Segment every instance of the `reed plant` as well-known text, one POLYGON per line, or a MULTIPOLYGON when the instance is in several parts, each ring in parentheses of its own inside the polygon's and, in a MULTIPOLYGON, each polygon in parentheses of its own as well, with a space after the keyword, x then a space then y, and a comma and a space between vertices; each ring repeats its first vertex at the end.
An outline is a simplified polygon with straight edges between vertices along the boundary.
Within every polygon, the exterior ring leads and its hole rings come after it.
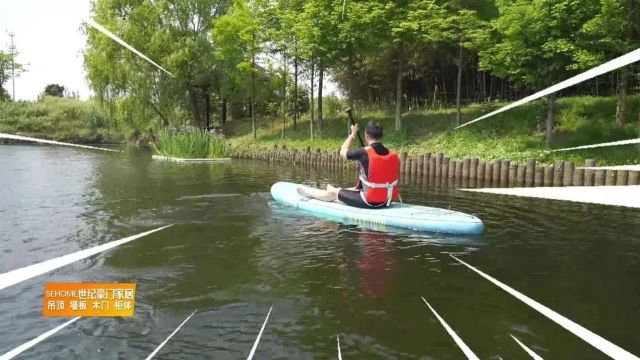
POLYGON ((182 158, 223 158, 228 156, 229 152, 228 146, 225 140, 217 137, 213 137, 208 134, 203 132, 183 133, 175 133, 164 131, 159 135, 155 145, 156 152, 161 155, 182 158))

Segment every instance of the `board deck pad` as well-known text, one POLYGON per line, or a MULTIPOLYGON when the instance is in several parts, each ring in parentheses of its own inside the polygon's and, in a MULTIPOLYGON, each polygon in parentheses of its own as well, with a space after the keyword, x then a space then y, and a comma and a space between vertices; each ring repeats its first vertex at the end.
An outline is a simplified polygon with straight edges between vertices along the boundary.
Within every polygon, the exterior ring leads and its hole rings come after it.
POLYGON ((364 209, 349 206, 339 201, 326 202, 309 198, 298 193, 297 189, 306 185, 284 182, 277 182, 271 186, 271 195, 276 202, 309 212, 316 216, 349 224, 358 224, 383 230, 387 227, 408 229, 415 231, 467 235, 480 235, 484 230, 484 225, 481 220, 474 216, 457 211, 409 204, 393 203, 390 207, 382 209, 364 209))

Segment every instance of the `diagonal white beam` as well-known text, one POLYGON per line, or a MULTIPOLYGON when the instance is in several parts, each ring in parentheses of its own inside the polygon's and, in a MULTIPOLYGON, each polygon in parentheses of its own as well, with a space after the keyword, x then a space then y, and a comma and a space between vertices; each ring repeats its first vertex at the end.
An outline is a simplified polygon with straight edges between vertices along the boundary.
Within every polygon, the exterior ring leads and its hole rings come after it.
POLYGON ((342 360, 340 344, 339 335, 336 336, 337 340, 337 344, 338 356, 338 360, 342 360))
POLYGON ((587 145, 560 149, 552 150, 552 152, 556 152, 586 149, 604 147, 615 146, 635 144, 640 144, 640 138, 635 139, 631 139, 611 142, 610 142, 591 145, 587 145))
POLYGON ((422 298, 423 302, 426 304, 436 317, 447 332, 453 339, 456 344, 462 351, 469 360, 480 360, 455 332, 445 321, 426 300, 423 296, 422 298))
POLYGON ((125 238, 83 250, 70 254, 38 263, 0 274, 0 290, 27 280, 83 259, 108 250, 161 230, 168 228, 173 225, 168 225, 125 238))
POLYGON ((151 360, 165 345, 190 319, 197 311, 197 309, 196 309, 165 339, 147 358, 144 360, 151 360))
POLYGON ((168 71, 136 49, 114 34, 96 22, 92 19, 88 19, 87 23, 94 28, 134 53, 167 74, 175 78, 175 75, 168 71))
POLYGON ((480 275, 484 278, 524 303, 556 323, 610 357, 614 359, 623 360, 639 360, 638 357, 585 328, 545 306, 541 304, 481 271, 454 256, 455 255, 449 254, 454 259, 480 275))
POLYGON ((76 317, 56 327, 23 344, 0 356, 0 360, 8 360, 13 358, 48 338, 69 325, 81 318, 82 317, 76 317))
POLYGON ((557 84, 541 91, 505 106, 497 110, 468 122, 457 127, 455 129, 461 128, 503 112, 556 92, 601 75, 622 67, 626 66, 635 62, 640 61, 640 49, 636 49, 636 50, 612 60, 557 84))
POLYGON ((36 138, 10 134, 0 133, 0 138, 15 140, 33 142, 56 145, 83 148, 88 149, 105 151, 114 152, 121 152, 118 150, 96 147, 85 145, 76 144, 61 142, 50 140, 40 139, 36 138))
POLYGON ((521 341, 511 334, 510 335, 517 344, 529 355, 535 360, 544 360, 542 357, 537 354, 532 350, 524 344, 521 341))
POLYGON ((273 307, 274 306, 271 306, 267 315, 264 321, 257 337, 247 358, 247 360, 251 360, 253 357, 259 343, 261 337, 266 325, 273 307))

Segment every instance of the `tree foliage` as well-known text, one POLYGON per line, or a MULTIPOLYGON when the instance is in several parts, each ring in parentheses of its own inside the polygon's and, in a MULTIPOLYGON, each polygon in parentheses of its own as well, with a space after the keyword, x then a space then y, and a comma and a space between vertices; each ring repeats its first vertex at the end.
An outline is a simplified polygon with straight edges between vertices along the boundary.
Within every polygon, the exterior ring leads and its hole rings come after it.
MULTIPOLYGON (((234 121, 261 116, 293 117, 294 125, 300 113, 315 111, 320 129, 323 121, 323 93, 315 91, 328 76, 338 85, 348 104, 396 108, 396 130, 402 130, 401 112, 418 107, 432 107, 455 102, 459 110, 463 102, 487 102, 496 99, 514 99, 563 80, 575 73, 639 47, 640 4, 632 0, 295 0, 96 0, 91 7, 94 19, 177 76, 172 79, 100 33, 89 30, 85 62, 90 83, 98 98, 121 113, 131 127, 140 128, 186 123, 199 128, 209 126, 210 116, 224 123, 228 111, 234 121), (310 109, 303 96, 318 97, 317 109, 310 109)), ((628 81, 608 88, 618 93, 632 86, 633 78, 628 81)), ((589 90, 589 83, 574 91, 589 90)))

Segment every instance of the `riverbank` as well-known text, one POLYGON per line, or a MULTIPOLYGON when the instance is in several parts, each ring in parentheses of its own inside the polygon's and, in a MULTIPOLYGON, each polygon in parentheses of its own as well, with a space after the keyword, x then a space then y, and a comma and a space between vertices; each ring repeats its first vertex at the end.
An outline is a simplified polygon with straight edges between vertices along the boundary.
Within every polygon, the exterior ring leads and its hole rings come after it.
POLYGON ((75 99, 52 97, 45 97, 37 102, 0 102, 0 132, 43 139, 81 144, 112 144, 124 142, 127 137, 123 129, 118 129, 115 122, 109 120, 108 114, 97 104, 92 101, 86 101, 75 99))
MULTIPOLYGON (((595 159, 598 166, 635 164, 639 162, 639 153, 635 145, 554 153, 545 147, 544 123, 547 110, 545 101, 539 101, 509 111, 458 130, 452 130, 456 125, 455 109, 450 108, 409 111, 403 115, 403 129, 395 132, 393 111, 368 111, 356 114, 356 119, 362 126, 372 119, 382 123, 385 129, 385 144, 401 153, 406 151, 410 157, 428 153, 442 153, 453 161, 476 157, 485 162, 507 159, 513 163, 524 164, 530 159, 535 159, 541 165, 552 165, 556 159, 583 165, 586 159, 595 159)), ((152 137, 131 129, 116 117, 110 117, 102 107, 92 101, 46 97, 36 102, 0 103, 0 132, 81 144, 105 144, 130 142, 146 146, 152 137)), ((628 98, 627 126, 617 127, 614 122, 616 99, 612 97, 575 97, 563 98, 558 101, 553 148, 568 147, 627 139, 637 137, 637 115, 640 110, 640 96, 636 95, 628 98)), ((258 121, 257 139, 253 139, 250 120, 245 119, 228 122, 227 127, 231 131, 227 145, 215 144, 214 148, 227 149, 231 157, 258 158, 260 153, 277 145, 301 151, 308 149, 332 152, 339 148, 347 132, 347 119, 345 113, 324 120, 323 138, 310 140, 308 115, 298 120, 295 130, 291 118, 285 122, 283 139, 283 119, 262 119, 258 121)), ((204 141, 169 141, 162 155, 181 157, 206 157, 210 146, 191 146, 204 141)), ((462 109, 462 122, 469 121, 505 104, 496 103, 489 105, 473 105, 462 109)))
MULTIPOLYGON (((356 120, 363 127, 370 119, 380 122, 385 130, 385 143, 399 152, 407 152, 411 157, 426 153, 443 153, 452 159, 462 159, 468 157, 477 157, 483 161, 506 159, 523 165, 530 158, 536 159, 540 164, 551 165, 556 159, 582 164, 587 159, 596 159, 597 165, 619 165, 639 162, 639 152, 634 145, 558 153, 553 153, 545 148, 544 125, 547 109, 545 101, 538 101, 509 111, 458 130, 453 130, 456 124, 455 109, 419 110, 403 114, 403 131, 394 131, 393 113, 381 111, 356 114, 356 120)), ((628 101, 626 126, 622 128, 616 126, 614 122, 616 102, 614 97, 577 97, 563 98, 558 101, 554 139, 552 149, 619 140, 637 137, 637 115, 640 109, 640 96, 631 96, 628 101)), ((258 123, 257 140, 252 139, 250 122, 232 123, 235 134, 248 134, 235 136, 230 139, 234 156, 251 157, 264 149, 271 149, 275 145, 284 145, 290 149, 304 150, 308 147, 325 151, 334 151, 339 148, 347 133, 347 123, 346 114, 333 119, 325 119, 322 139, 309 140, 309 118, 299 120, 295 130, 291 118, 287 122, 282 139, 283 122, 279 120, 263 120, 258 123)), ((498 103, 490 105, 474 105, 462 109, 462 121, 467 122, 505 104, 498 103)))

